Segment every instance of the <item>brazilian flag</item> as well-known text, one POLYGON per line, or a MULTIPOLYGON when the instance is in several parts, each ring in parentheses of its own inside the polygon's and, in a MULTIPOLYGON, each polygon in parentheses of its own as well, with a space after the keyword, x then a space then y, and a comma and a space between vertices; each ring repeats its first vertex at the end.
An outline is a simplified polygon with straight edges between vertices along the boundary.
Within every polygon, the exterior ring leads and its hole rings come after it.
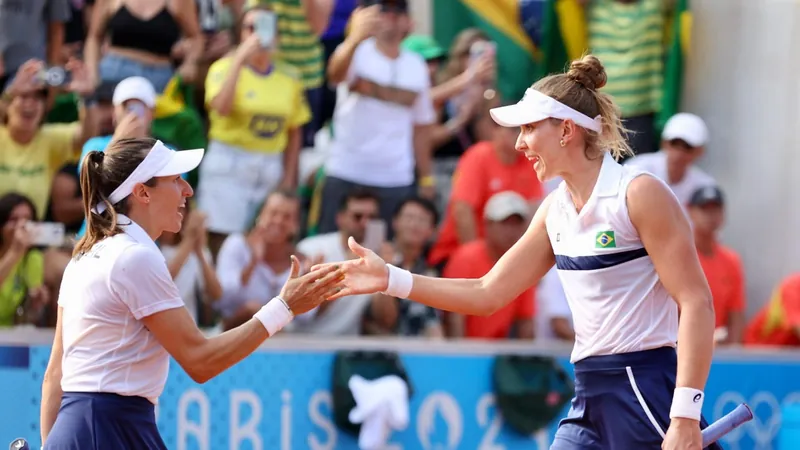
POLYGON ((671 116, 679 112, 683 86, 684 58, 689 49, 692 21, 692 17, 689 7, 689 0, 677 0, 671 16, 668 22, 667 45, 665 67, 663 96, 660 110, 656 120, 656 129, 660 131, 671 116))

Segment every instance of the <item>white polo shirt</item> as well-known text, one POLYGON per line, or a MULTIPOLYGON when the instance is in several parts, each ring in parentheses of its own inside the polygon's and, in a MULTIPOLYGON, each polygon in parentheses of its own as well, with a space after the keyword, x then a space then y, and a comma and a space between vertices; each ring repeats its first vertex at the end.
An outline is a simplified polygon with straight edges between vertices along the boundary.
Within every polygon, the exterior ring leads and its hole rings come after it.
POLYGON ((87 253, 70 261, 64 274, 57 305, 62 308, 63 373, 61 384, 63 392, 105 392, 128 396, 142 396, 155 404, 163 389, 168 375, 169 355, 140 320, 145 317, 169 309, 183 307, 184 303, 167 267, 164 257, 154 242, 142 228, 123 215, 119 215, 118 219, 125 232, 99 242, 87 253))
POLYGON ((371 38, 359 44, 352 59, 345 82, 339 84, 337 91, 337 101, 333 118, 334 137, 329 149, 329 155, 325 167, 325 174, 352 182, 375 187, 401 187, 411 185, 414 180, 415 157, 414 152, 414 125, 431 125, 437 120, 430 93, 430 79, 426 64, 420 56, 407 50, 402 50, 397 58, 391 59, 378 50, 375 39, 371 38), (414 105, 409 107, 380 100, 349 91, 349 85, 359 78, 418 93, 414 105))
POLYGON ((554 191, 546 219, 547 232, 555 255, 557 269, 572 313, 576 338, 571 358, 572 363, 591 356, 625 353, 677 345, 678 307, 660 280, 653 263, 629 217, 627 206, 627 189, 631 180, 646 173, 620 164, 606 153, 599 176, 589 200, 578 214, 564 182, 554 191))

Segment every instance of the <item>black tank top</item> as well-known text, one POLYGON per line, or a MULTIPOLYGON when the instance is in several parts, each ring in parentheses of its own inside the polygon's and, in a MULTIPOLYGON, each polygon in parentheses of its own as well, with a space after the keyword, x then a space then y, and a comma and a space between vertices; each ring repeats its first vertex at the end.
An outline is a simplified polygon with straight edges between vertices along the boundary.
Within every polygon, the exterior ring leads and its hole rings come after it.
POLYGON ((172 46, 182 37, 180 27, 166 6, 149 20, 142 20, 131 13, 123 4, 114 14, 108 22, 107 29, 110 36, 110 44, 114 47, 139 50, 162 56, 170 57, 172 46))

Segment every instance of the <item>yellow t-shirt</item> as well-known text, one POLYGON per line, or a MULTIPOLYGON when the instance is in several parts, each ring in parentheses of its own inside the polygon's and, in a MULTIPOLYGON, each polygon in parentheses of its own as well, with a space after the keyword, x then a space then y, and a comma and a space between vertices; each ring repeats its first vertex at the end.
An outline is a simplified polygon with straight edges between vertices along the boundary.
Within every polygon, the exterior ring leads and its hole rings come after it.
POLYGON ((0 326, 13 326, 17 307, 23 302, 28 291, 39 287, 43 285, 44 273, 44 262, 43 254, 37 250, 31 250, 17 263, 7 278, 0 282, 0 326))
MULTIPOLYGON (((304 126, 312 117, 306 100, 302 83, 294 70, 289 66, 277 63, 268 74, 260 74, 246 66, 240 70, 232 110, 228 116, 222 116, 209 107, 210 139, 255 152, 280 153, 284 151, 288 141, 288 130, 304 126)), ((224 57, 211 65, 206 81, 206 104, 210 103, 213 98, 219 93, 226 78, 232 61, 231 57, 224 57)))
POLYGON ((74 138, 80 127, 79 122, 70 124, 46 124, 42 126, 32 141, 24 145, 19 144, 11 138, 6 126, 0 126, 0 196, 10 192, 15 192, 27 196, 35 205, 39 220, 45 216, 50 193, 52 180, 57 171, 66 163, 77 159, 80 151, 73 146, 74 138))

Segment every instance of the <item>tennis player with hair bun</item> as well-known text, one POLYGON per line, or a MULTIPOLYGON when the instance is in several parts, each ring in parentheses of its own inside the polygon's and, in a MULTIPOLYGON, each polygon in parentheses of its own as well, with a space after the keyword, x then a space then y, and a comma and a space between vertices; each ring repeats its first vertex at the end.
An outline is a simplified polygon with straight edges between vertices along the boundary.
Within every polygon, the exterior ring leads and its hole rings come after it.
POLYGON ((707 425, 701 416, 705 386, 712 358, 714 317, 711 294, 697 257, 690 227, 678 201, 665 184, 653 176, 619 164, 614 160, 629 152, 616 105, 608 95, 599 90, 606 82, 605 70, 597 57, 587 56, 572 63, 567 73, 549 76, 535 83, 518 104, 493 109, 490 114, 499 125, 520 128, 516 149, 525 154, 542 182, 557 176, 565 180, 544 200, 525 235, 481 279, 444 279, 413 275, 384 261, 351 239, 349 245, 360 258, 340 264, 345 273, 344 289, 333 298, 381 291, 398 298, 409 298, 436 308, 471 315, 492 314, 536 283, 555 264, 572 311, 576 338, 571 358, 575 369, 575 397, 567 417, 559 425, 551 450, 701 449, 701 429, 707 425))
POLYGON ((199 166, 204 150, 173 151, 152 139, 129 139, 112 142, 105 153, 92 151, 84 159, 80 179, 88 231, 78 244, 63 277, 58 304, 58 318, 53 346, 42 389, 41 434, 44 450, 139 450, 166 449, 155 423, 154 407, 166 383, 170 354, 196 383, 204 383, 246 357, 293 319, 294 315, 309 311, 340 289, 341 270, 331 265, 300 276, 298 259, 292 256, 292 274, 280 293, 240 327, 208 339, 200 332, 186 308, 162 255, 154 241, 165 231, 176 233, 181 229, 183 207, 193 191, 181 175, 199 166))

